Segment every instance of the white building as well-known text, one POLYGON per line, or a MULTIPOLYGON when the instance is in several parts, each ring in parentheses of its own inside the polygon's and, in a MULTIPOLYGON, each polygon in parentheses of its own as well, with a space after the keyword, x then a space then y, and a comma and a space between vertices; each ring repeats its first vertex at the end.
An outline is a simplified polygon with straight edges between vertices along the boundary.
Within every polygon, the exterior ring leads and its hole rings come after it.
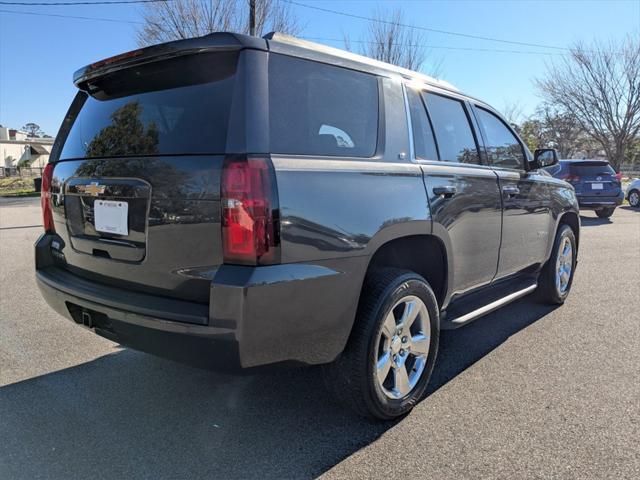
POLYGON ((54 140, 53 138, 46 138, 28 137, 26 132, 7 128, 0 126, 0 167, 10 168, 19 166, 24 167, 44 167, 48 161, 54 140))

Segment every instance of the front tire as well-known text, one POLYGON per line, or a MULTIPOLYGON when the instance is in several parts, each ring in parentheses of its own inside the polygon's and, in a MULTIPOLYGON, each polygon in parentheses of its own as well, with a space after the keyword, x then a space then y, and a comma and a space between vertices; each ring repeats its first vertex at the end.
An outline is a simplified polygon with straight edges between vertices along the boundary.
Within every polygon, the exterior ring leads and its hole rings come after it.
POLYGON ((640 191, 633 189, 629 194, 628 199, 630 206, 634 207, 636 208, 640 206, 640 191))
POLYGON ((570 291, 572 285, 577 259, 576 239, 573 231, 568 225, 564 224, 559 226, 556 236, 551 256, 541 272, 538 281, 539 283, 537 291, 539 300, 544 303, 559 305, 564 303, 570 291))
POLYGON ((607 207, 609 208, 604 208, 596 211, 597 216, 600 218, 608 218, 612 216, 615 210, 615 207, 607 207))
POLYGON ((380 268, 368 273, 364 283, 356 320, 345 350, 334 362, 323 368, 326 384, 338 400, 362 416, 388 420, 407 414, 424 395, 436 358, 439 339, 439 309, 434 293, 424 278, 413 272, 392 268, 380 268))

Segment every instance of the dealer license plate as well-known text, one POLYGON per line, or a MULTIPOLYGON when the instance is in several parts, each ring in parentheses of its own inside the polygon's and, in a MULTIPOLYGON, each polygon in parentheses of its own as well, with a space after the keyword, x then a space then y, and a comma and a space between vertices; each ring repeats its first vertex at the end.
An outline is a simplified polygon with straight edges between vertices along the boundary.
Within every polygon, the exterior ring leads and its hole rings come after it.
POLYGON ((95 231, 120 235, 128 235, 128 203, 121 201, 94 200, 94 221, 95 231))

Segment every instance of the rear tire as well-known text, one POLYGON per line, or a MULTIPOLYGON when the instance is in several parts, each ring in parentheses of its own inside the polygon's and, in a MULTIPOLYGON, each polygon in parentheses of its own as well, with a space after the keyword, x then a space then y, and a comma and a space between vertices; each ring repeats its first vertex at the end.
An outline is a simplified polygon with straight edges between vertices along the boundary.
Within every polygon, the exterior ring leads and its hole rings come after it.
POLYGON ((435 295, 426 280, 414 272, 392 268, 379 268, 368 273, 364 283, 356 319, 349 339, 344 351, 334 362, 323 367, 323 375, 328 388, 341 403, 363 416, 389 420, 408 413, 424 395, 436 358, 439 339, 439 310, 435 295))
POLYGON ((596 211, 597 216, 600 218, 607 218, 611 217, 615 210, 615 207, 607 207, 609 208, 604 208, 596 211))
POLYGON ((640 191, 639 191, 635 189, 629 193, 628 199, 630 206, 631 206, 636 208, 640 206, 640 191))
POLYGON ((558 305, 563 304, 569 293, 572 285, 577 259, 576 239, 573 231, 567 224, 561 224, 557 231, 551 256, 539 275, 537 293, 538 298, 542 303, 558 305), (570 254, 570 259, 566 256, 570 254))

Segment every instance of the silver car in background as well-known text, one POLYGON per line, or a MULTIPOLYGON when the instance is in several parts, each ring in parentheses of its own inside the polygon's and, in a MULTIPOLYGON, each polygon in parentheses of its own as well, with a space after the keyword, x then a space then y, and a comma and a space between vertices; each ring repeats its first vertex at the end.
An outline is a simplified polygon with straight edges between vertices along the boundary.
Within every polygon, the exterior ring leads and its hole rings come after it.
POLYGON ((628 201, 631 206, 636 208, 640 207, 640 178, 636 178, 631 181, 627 188, 625 192, 625 197, 628 201))

